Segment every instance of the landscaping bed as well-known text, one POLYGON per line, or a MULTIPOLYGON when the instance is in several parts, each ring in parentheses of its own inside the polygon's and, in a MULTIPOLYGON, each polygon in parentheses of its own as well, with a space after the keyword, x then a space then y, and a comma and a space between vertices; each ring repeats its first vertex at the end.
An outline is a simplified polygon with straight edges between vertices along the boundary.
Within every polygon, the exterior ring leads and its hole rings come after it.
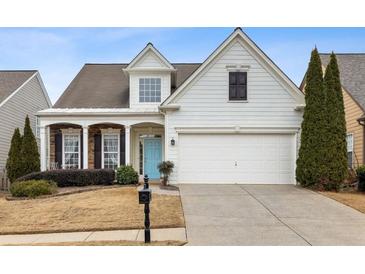
POLYGON ((335 200, 341 203, 351 207, 363 213, 365 213, 365 193, 357 192, 319 192, 323 195, 330 198, 335 200))
MULTIPOLYGON (((0 195, 0 234, 14 234, 37 233, 83 231, 111 230, 122 229, 134 229, 143 228, 144 224, 144 218, 143 205, 138 205, 138 195, 136 187, 132 186, 98 190, 63 196, 53 197, 46 199, 35 199, 29 200, 7 201, 4 195, 0 195)), ((151 228, 185 227, 185 226, 180 196, 153 194, 151 206, 151 228)))

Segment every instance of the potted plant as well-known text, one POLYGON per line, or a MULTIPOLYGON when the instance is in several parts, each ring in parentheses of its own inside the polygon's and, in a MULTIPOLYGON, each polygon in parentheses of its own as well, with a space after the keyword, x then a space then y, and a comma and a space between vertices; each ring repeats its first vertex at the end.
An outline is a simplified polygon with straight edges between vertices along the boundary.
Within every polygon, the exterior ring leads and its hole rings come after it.
POLYGON ((174 167, 174 163, 171 161, 164 161, 158 164, 159 173, 163 175, 162 178, 162 184, 163 186, 167 186, 168 180, 169 177, 172 172, 174 167))
POLYGON ((356 172, 358 179, 358 191, 360 191, 364 192, 365 190, 365 165, 363 165, 359 166, 356 170, 356 172))

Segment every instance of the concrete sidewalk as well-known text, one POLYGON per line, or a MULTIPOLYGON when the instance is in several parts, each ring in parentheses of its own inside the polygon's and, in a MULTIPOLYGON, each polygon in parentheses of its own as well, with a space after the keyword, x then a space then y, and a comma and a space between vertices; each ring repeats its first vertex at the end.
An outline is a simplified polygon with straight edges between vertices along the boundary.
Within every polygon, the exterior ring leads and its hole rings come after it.
MULTIPOLYGON (((18 245, 43 244, 48 243, 51 245, 54 243, 81 242, 110 241, 144 241, 144 229, 136 229, 134 230, 120 230, 106 231, 84 232, 49 233, 39 234, 6 235, 0 235, 0 245, 18 245)), ((151 241, 187 241, 185 228, 166 228, 164 229, 151 229, 151 241)))

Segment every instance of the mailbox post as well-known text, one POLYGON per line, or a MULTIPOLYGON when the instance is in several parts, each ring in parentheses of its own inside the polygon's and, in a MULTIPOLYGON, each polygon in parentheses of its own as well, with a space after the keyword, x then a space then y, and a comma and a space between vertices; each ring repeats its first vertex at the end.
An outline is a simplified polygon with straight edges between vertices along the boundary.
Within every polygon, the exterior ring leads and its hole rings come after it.
POLYGON ((149 190, 149 185, 148 183, 149 179, 147 173, 144 177, 144 187, 143 189, 139 191, 139 204, 144 204, 145 222, 144 220, 145 229, 144 233, 145 237, 145 243, 149 243, 151 242, 150 229, 150 220, 149 215, 150 211, 149 204, 151 202, 152 198, 152 192, 150 188, 149 190))

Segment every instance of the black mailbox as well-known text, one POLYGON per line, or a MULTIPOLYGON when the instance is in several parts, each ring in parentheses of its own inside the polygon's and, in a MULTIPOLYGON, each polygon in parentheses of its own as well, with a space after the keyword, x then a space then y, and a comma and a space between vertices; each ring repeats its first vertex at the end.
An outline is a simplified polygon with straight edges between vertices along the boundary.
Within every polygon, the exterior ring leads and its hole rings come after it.
POLYGON ((139 204, 149 204, 151 202, 152 198, 151 189, 143 189, 139 191, 139 204))

